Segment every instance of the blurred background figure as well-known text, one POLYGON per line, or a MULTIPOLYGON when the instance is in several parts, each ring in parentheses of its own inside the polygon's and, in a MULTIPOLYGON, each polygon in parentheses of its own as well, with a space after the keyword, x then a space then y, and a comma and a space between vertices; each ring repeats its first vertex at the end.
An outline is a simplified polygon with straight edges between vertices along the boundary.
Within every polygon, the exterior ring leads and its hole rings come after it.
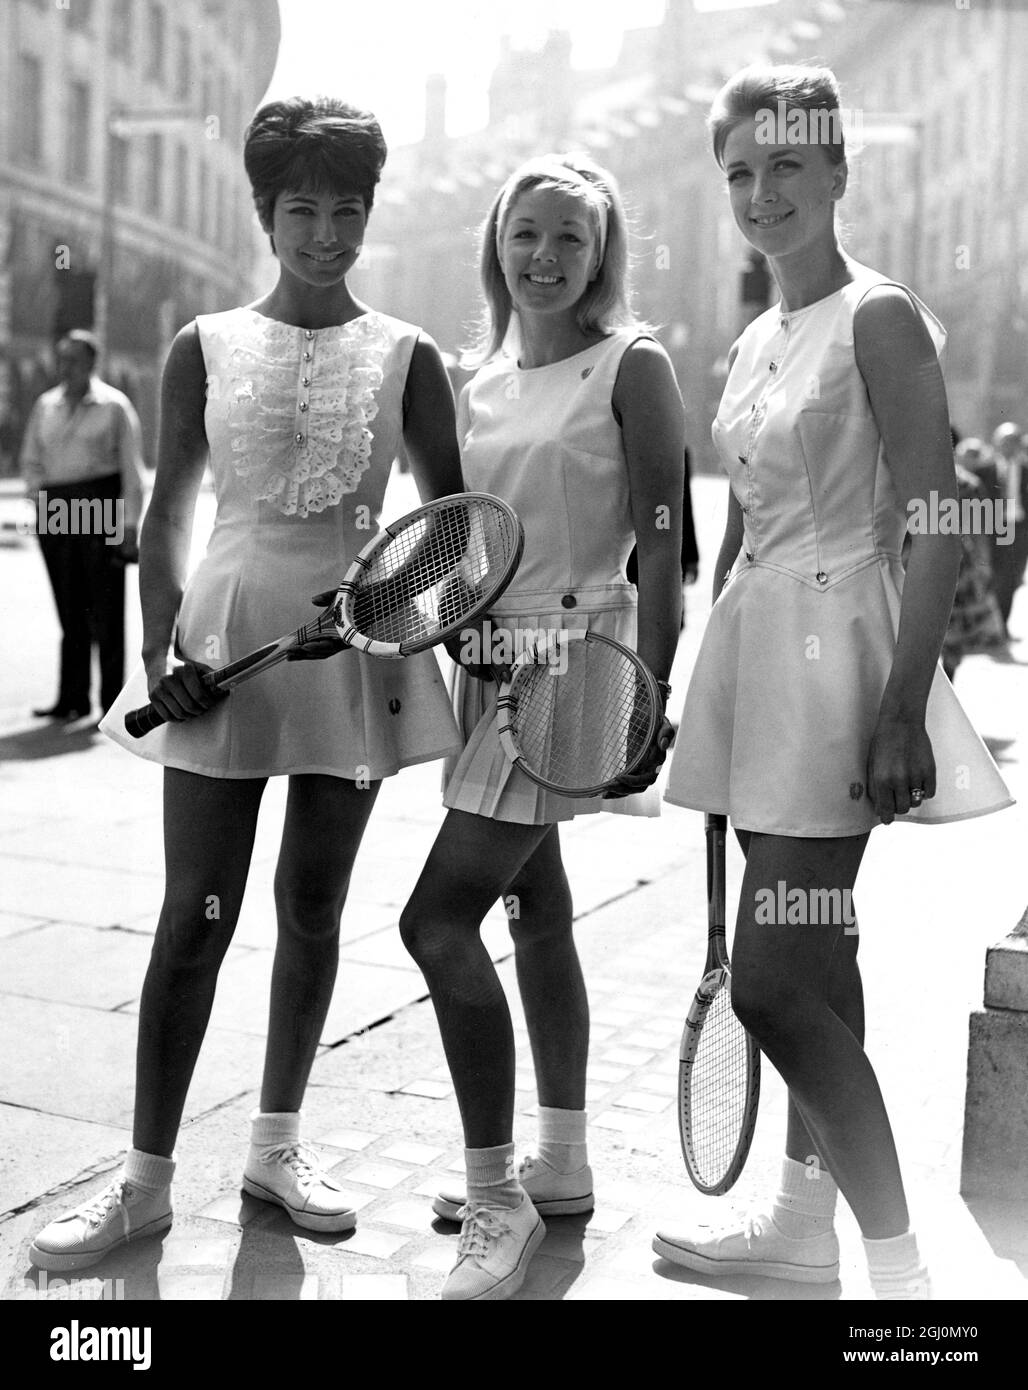
MULTIPOLYGON (((953 680, 957 667, 965 655, 998 649, 1005 642, 1005 629, 994 589, 992 560, 994 537, 984 534, 965 534, 961 536, 962 552, 953 607, 942 648, 942 661, 947 678, 953 680)), ((978 468, 995 471, 989 448, 982 440, 974 438, 958 441, 957 431, 953 430, 958 497, 963 512, 965 499, 984 499, 992 494, 978 473, 978 468)))
POLYGON ((97 339, 85 330, 72 330, 57 343, 56 354, 60 384, 39 396, 30 415, 21 451, 21 467, 29 498, 37 509, 37 531, 62 631, 58 695, 53 706, 33 710, 35 717, 66 720, 83 718, 91 712, 91 662, 94 643, 99 648, 102 709, 107 712, 124 682, 124 565, 137 558, 136 534, 142 505, 141 440, 139 421, 129 398, 96 376, 97 339))
POLYGON ((1006 500, 1008 527, 1012 527, 1012 538, 1002 545, 996 544, 993 550, 993 566, 996 594, 1004 627, 1008 624, 1014 597, 1023 580, 1028 559, 1028 527, 1025 520, 1028 510, 1028 456, 1022 429, 1014 422, 1005 422, 994 431, 992 442, 998 474, 997 481, 998 494, 1006 500))

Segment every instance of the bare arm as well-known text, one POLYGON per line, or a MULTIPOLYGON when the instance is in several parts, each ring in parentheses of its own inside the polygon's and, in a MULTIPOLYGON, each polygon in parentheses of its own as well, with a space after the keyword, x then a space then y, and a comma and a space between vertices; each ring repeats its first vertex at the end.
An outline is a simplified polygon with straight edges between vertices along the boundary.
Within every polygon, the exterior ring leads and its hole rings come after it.
MULTIPOLYGON (((728 492, 728 507, 725 530, 714 568, 712 595, 712 603, 717 600, 735 563, 744 540, 744 528, 742 508, 730 486, 728 492)), ((728 355, 727 367, 730 374, 738 351, 738 341, 732 345, 728 355)))
POLYGON ((422 500, 426 502, 464 490, 456 432, 452 389, 438 348, 432 339, 422 333, 413 351, 404 392, 404 440, 422 500))
POLYGON ((141 431, 139 420, 131 404, 127 404, 125 409, 121 412, 118 439, 119 469, 122 481, 122 498, 124 502, 126 530, 134 533, 138 527, 143 504, 143 465, 141 431))
POLYGON ((37 499, 39 491, 45 478, 45 474, 41 459, 41 447, 38 435, 39 417, 38 408, 34 405, 30 415, 21 447, 20 460, 20 469, 26 484, 26 494, 33 502, 37 499))
MULTIPOLYGON (((638 654, 660 681, 668 681, 679 639, 682 595, 681 542, 684 483, 684 412, 672 366, 664 350, 652 341, 640 340, 624 353, 612 395, 612 406, 621 428, 629 479, 630 503, 637 544, 638 568, 638 654)), ((614 798, 641 791, 655 781, 675 731, 664 714, 647 757, 634 774, 622 778, 606 795, 614 798)))
MULTIPOLYGON (((856 358, 883 441, 887 461, 899 502, 905 507, 918 500, 928 507, 933 490, 941 503, 957 496, 945 387, 933 343, 910 297, 898 288, 883 285, 871 291, 859 305, 853 322, 856 358)), ((960 555, 959 535, 913 534, 906 574, 896 646, 869 755, 868 790, 884 823, 910 810, 909 789, 921 786, 928 798, 935 793, 935 763, 924 727, 927 700, 952 606, 960 555)))
POLYGON ((742 546, 744 537, 744 526, 741 505, 730 486, 728 492, 728 510, 724 534, 715 564, 712 593, 712 602, 716 602, 725 584, 742 546))
POLYGON ((184 589, 197 496, 207 456, 204 414, 206 371, 195 322, 180 330, 170 350, 163 374, 157 468, 152 497, 142 529, 140 563, 140 593, 143 618, 143 657, 152 699, 168 718, 179 719, 207 708, 214 697, 204 690, 192 665, 170 675, 168 655, 173 628, 184 589))
POLYGON ((679 639, 682 595, 681 552, 682 506, 684 487, 684 417, 681 399, 669 358, 659 345, 649 340, 640 340, 624 353, 611 400, 621 426, 629 479, 631 508, 638 549, 638 653, 660 681, 668 679, 679 639))

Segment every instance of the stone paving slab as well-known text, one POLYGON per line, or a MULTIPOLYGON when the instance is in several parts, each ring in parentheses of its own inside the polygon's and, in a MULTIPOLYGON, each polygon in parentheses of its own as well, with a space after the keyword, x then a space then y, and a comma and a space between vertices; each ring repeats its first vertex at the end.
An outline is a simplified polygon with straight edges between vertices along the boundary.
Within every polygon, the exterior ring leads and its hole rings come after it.
POLYGON ((4 1137, 0 1149, 0 1205, 4 1211, 13 1210, 38 1198, 41 1193, 63 1186, 69 1173, 108 1165, 124 1151, 128 1133, 125 1128, 45 1113, 38 1110, 0 1104, 0 1133, 4 1137))
MULTIPOLYGON (((137 1022, 129 1013, 108 1011, 6 995, 0 1015, 0 1056, 5 1058, 4 1100, 11 1104, 39 1108, 51 1114, 118 1126, 127 1124, 132 1112, 134 1085, 134 1057, 137 1022), (17 1067, 10 1066, 11 1058, 17 1058, 17 1067)), ((186 1115, 192 1117, 248 1088, 259 1075, 264 1053, 263 1039, 216 1029, 209 1031, 187 1100, 186 1115)))
POLYGON ((27 940, 21 936, 0 941, 0 972, 4 993, 80 1005, 102 1010, 115 1009, 138 995, 153 943, 146 937, 124 931, 60 923, 40 925, 27 940))
POLYGON ((46 860, 32 859, 0 853, 0 881, 3 885, 5 911, 92 926, 109 927, 147 912, 156 917, 165 892, 162 877, 140 874, 129 877, 120 869, 73 864, 63 866, 56 873, 46 860))

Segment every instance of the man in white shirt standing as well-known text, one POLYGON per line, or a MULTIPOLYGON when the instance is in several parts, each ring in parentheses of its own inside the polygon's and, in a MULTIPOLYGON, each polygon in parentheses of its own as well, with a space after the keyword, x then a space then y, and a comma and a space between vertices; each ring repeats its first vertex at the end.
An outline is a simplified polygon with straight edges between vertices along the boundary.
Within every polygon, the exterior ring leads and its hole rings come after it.
POLYGON ((21 452, 21 470, 37 514, 36 527, 62 630, 59 691, 54 706, 32 711, 39 718, 78 720, 91 712, 91 656, 94 643, 100 650, 101 704, 106 713, 124 681, 124 566, 138 557, 136 538, 142 504, 141 439, 138 417, 128 398, 95 375, 98 341, 85 330, 73 330, 58 342, 56 353, 60 384, 40 396, 32 408, 21 452))

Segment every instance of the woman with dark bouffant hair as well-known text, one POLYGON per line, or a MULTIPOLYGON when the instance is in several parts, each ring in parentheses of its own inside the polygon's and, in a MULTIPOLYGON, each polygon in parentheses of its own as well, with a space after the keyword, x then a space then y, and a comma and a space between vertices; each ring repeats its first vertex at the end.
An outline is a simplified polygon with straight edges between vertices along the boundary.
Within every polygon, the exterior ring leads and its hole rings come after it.
POLYGON ((938 823, 986 814, 1010 803, 1009 794, 938 665, 959 563, 960 539, 913 523, 929 499, 953 499, 956 493, 946 394, 937 356, 945 333, 912 291, 847 256, 837 237, 834 208, 846 190, 847 166, 838 87, 824 67, 761 67, 736 74, 716 98, 709 123, 736 223, 749 244, 769 259, 781 300, 747 327, 729 354, 730 371, 712 434, 730 480, 727 526, 715 570, 715 601, 687 694, 666 797, 675 804, 729 817, 747 857, 733 948, 732 1001, 737 1014, 790 1088, 785 1160, 775 1204, 735 1229, 660 1232, 653 1248, 670 1261, 709 1275, 753 1274, 827 1284, 838 1277, 839 1252, 832 1219, 840 1190, 863 1231, 873 1293, 881 1299, 925 1299, 931 1291, 910 1221, 889 1119, 864 1042, 864 1012, 851 893, 871 829, 896 822, 938 823), (901 556, 909 516, 911 537, 905 574, 901 556))
MULTIPOLYGON (((282 1207, 301 1228, 344 1232, 355 1225, 353 1208, 301 1136, 299 1111, 332 994, 337 965, 339 925, 353 861, 382 780, 409 764, 446 756, 460 742, 432 653, 390 664, 351 650, 321 665, 286 666, 215 701, 200 677, 295 626, 302 597, 334 589, 349 563, 374 533, 392 463, 402 440, 424 500, 462 490, 452 395, 438 348, 418 328, 376 312, 352 296, 346 278, 359 255, 387 147, 374 116, 334 100, 296 98, 263 106, 246 132, 245 161, 259 217, 279 263, 276 286, 250 305, 199 317, 176 336, 165 367, 157 479, 142 535, 143 665, 101 726, 114 740, 163 766, 167 887, 140 1005, 134 1143, 120 1175, 91 1201, 40 1232, 30 1249, 32 1263, 51 1270, 81 1269, 126 1242, 170 1226, 173 1152, 188 1087, 209 1018, 218 972, 235 927, 247 878, 261 797, 269 776, 289 776, 289 790, 274 888, 278 923, 264 1074, 243 1180, 246 1192, 282 1207), (217 496, 216 522, 205 559, 186 580, 196 495, 209 457, 217 496), (124 714, 150 699, 169 722, 137 743, 125 735, 124 714)), ((312 659, 335 654, 340 643, 320 640, 300 655, 312 659)))

